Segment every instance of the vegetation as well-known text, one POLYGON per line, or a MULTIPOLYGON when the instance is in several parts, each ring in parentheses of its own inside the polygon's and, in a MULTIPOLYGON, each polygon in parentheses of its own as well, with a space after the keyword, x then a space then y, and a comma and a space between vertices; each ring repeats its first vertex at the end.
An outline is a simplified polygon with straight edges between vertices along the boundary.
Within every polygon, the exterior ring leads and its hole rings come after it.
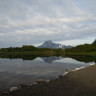
POLYGON ((44 56, 57 55, 64 54, 64 50, 60 49, 56 49, 42 48, 37 48, 33 46, 29 45, 30 46, 27 45, 25 45, 21 47, 15 47, 5 48, 1 48, 0 51, 0 55, 3 55, 1 54, 6 55, 12 55, 10 56, 15 55, 19 55, 17 56, 22 55, 42 55, 40 56, 44 55, 42 56, 46 55, 44 56))
POLYGON ((66 49, 66 52, 92 52, 96 51, 96 45, 89 44, 85 44, 83 45, 79 45, 75 47, 68 49, 66 49))
POLYGON ((75 47, 68 49, 65 50, 65 55, 71 55, 78 56, 76 55, 85 56, 96 56, 96 40, 91 44, 89 44, 79 45, 75 47))

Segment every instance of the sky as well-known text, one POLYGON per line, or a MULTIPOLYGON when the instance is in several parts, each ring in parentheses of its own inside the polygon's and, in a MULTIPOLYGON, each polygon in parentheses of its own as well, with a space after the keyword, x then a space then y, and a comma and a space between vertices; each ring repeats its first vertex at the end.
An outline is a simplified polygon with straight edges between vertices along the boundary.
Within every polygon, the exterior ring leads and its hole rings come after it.
POLYGON ((54 42, 59 43, 65 45, 70 45, 75 46, 81 44, 88 43, 92 43, 96 38, 96 0, 0 0, 0 48, 13 46, 32 45, 37 46, 41 44, 45 41, 47 40, 51 40, 54 42))

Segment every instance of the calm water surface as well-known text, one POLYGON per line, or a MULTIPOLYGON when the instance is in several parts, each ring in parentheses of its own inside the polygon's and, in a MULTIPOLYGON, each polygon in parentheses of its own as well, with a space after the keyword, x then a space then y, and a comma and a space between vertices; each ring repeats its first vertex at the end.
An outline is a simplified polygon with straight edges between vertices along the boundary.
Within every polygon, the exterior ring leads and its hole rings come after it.
POLYGON ((71 58, 65 58, 53 56, 49 57, 37 57, 37 58, 33 60, 29 60, 15 59, 1 59, 0 57, 0 91, 7 91, 11 88, 9 87, 18 86, 19 84, 23 84, 34 83, 36 80, 41 79, 45 80, 54 79, 59 76, 63 74, 65 71, 66 73, 66 69, 71 70, 79 67, 86 66, 90 65, 91 64, 95 62, 84 63, 86 62, 81 62, 71 58))

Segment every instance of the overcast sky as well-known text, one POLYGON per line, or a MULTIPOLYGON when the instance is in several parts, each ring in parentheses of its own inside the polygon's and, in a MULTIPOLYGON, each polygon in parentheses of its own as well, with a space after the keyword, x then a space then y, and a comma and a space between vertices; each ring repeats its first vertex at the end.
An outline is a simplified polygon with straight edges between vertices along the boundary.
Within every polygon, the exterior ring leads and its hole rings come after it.
POLYGON ((46 40, 47 40, 51 39, 54 43, 55 42, 67 45, 77 45, 87 43, 92 43, 96 37, 96 0, 0 0, 0 47, 19 46, 25 45, 27 44, 38 45, 42 43, 46 40))

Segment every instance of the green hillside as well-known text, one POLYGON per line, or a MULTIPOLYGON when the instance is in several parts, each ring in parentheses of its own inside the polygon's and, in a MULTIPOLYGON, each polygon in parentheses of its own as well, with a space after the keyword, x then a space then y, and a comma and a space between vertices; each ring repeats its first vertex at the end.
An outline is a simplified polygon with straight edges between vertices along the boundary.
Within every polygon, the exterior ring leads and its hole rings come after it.
POLYGON ((92 45, 96 45, 96 38, 95 40, 92 44, 92 45))
POLYGON ((79 45, 75 47, 68 49, 66 49, 66 52, 91 52, 96 51, 96 45, 89 44, 85 44, 83 45, 79 45))
POLYGON ((79 45, 75 47, 67 49, 64 50, 67 52, 92 52, 96 51, 96 40, 91 44, 87 44, 79 45))

